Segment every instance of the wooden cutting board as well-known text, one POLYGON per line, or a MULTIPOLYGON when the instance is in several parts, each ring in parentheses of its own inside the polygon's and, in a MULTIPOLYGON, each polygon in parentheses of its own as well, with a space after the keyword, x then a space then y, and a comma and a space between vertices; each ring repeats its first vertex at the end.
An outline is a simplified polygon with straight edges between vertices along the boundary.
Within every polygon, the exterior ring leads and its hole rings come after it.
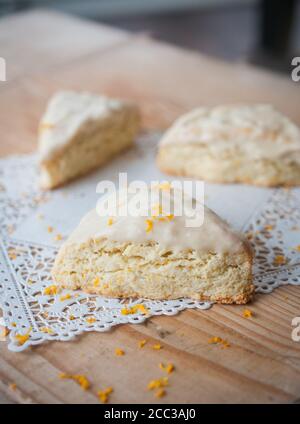
MULTIPOLYGON (((300 288, 288 286, 279 289, 270 295, 258 295, 254 303, 249 306, 254 316, 249 319, 243 318, 243 307, 217 305, 207 311, 186 310, 175 317, 153 317, 142 325, 123 325, 107 333, 90 333, 71 341, 45 344, 21 353, 8 352, 6 342, 0 342, 0 402, 75 403, 89 403, 98 402, 96 391, 109 385, 115 389, 110 401, 124 403, 147 402, 210 402, 300 402, 300 344, 291 340, 291 319, 300 314, 300 288), (156 399, 146 388, 147 382, 161 375, 159 362, 173 362, 176 368, 170 379, 166 398, 156 399), (91 390, 84 392, 75 382, 58 379, 59 372, 74 374, 86 374, 92 382, 91 390), (221 336, 231 344, 226 350, 207 342, 211 336, 221 336), (113 350, 119 346, 127 352, 121 357, 116 357, 113 350), (149 346, 159 341, 163 346, 163 350, 155 351, 149 346), (150 342, 142 349, 137 348, 138 341, 145 338, 150 342), (11 390, 10 383, 16 383, 17 389, 11 390)), ((6 59, 8 81, 0 84, 0 155, 35 151, 37 124, 49 96, 58 89, 71 88, 89 90, 136 100, 142 109, 144 128, 165 128, 179 115, 197 105, 210 105, 233 102, 270 102, 300 124, 300 85, 287 78, 238 63, 231 64, 208 58, 196 53, 151 40, 142 34, 132 34, 55 13, 37 11, 0 19, 0 55, 6 59)))

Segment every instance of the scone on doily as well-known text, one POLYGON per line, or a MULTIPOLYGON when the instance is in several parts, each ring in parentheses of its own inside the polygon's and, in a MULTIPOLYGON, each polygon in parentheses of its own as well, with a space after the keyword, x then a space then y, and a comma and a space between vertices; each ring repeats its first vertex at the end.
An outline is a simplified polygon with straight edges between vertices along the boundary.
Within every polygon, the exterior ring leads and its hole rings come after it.
POLYGON ((165 172, 176 175, 190 176, 212 182, 229 183, 239 182, 263 186, 289 186, 300 185, 300 129, 286 117, 269 105, 231 105, 196 109, 179 118, 164 135, 160 142, 157 162, 160 169, 165 172))
POLYGON ((146 204, 150 212, 147 217, 142 212, 136 216, 118 214, 110 217, 99 216, 95 208, 84 217, 69 238, 62 246, 56 258, 52 273, 53 279, 59 286, 70 289, 82 289, 87 292, 113 297, 138 297, 152 299, 176 299, 182 297, 226 303, 245 303, 250 300, 254 291, 252 280, 252 250, 242 235, 233 230, 211 210, 194 200, 194 210, 205 212, 203 225, 192 227, 187 226, 187 218, 191 212, 187 208, 182 216, 166 213, 163 204, 170 204, 172 210, 181 193, 179 189, 165 189, 161 191, 158 186, 156 194, 150 198, 149 189, 141 190, 134 200, 143 202, 147 196, 146 204))
POLYGON ((59 186, 104 164, 118 153, 132 145, 139 126, 139 115, 137 107, 129 101, 118 100, 84 92, 63 91, 55 94, 50 101, 46 111, 40 122, 38 146, 40 161, 40 183, 42 188, 49 189, 59 186))

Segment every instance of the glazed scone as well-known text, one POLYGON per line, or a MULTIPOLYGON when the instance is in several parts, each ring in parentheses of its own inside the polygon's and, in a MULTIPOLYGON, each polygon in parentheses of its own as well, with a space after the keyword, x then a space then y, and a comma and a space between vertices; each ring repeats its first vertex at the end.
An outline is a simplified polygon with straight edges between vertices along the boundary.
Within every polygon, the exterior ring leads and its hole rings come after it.
POLYGON ((249 105, 221 106, 213 108, 201 108, 194 110, 178 119, 162 138, 160 142, 157 162, 160 169, 167 173, 193 177, 211 182, 230 183, 238 182, 264 186, 287 186, 300 185, 300 129, 286 117, 269 105, 262 105, 249 105))
MULTIPOLYGON (((102 217, 94 210, 90 211, 81 221, 69 238, 62 246, 56 258, 52 273, 54 281, 62 288, 81 289, 87 292, 112 297, 162 299, 188 298, 218 302, 244 304, 250 300, 254 291, 252 280, 252 251, 248 242, 238 233, 234 231, 212 211, 201 205, 204 215, 203 225, 195 227, 186 227, 186 216, 176 216, 164 213, 161 207, 152 202, 150 206, 151 215, 126 216, 102 217)), ((170 197, 173 205, 176 194, 173 190, 163 195, 170 197)), ((138 194, 144 198, 145 193, 138 194)))
POLYGON ((40 162, 40 183, 43 189, 52 189, 82 175, 104 164, 116 154, 132 145, 139 126, 139 114, 136 106, 129 102, 118 100, 83 92, 62 91, 54 95, 50 101, 46 111, 40 122, 38 146, 40 162))

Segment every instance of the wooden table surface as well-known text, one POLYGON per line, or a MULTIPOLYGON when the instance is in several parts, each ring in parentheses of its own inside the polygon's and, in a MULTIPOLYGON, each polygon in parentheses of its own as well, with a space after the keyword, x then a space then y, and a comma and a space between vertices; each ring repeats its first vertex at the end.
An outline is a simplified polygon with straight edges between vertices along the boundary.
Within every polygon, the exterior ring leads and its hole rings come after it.
MULTIPOLYGON (((134 403, 187 402, 207 403, 222 402, 270 403, 278 402, 291 403, 300 401, 300 344, 291 340, 291 319, 300 314, 300 287, 286 286, 269 295, 258 295, 254 303, 249 306, 254 315, 251 319, 242 318, 243 306, 217 306, 207 311, 190 310, 173 317, 163 316, 152 318, 142 325, 122 325, 107 333, 89 333, 71 342, 55 342, 35 347, 22 353, 8 352, 5 341, 0 343, 0 402, 45 403, 89 403, 98 402, 96 391, 108 385, 115 389, 110 402, 134 403), (145 388, 150 379, 160 377, 159 362, 174 362, 176 370, 171 376, 167 396, 157 400, 145 388), (86 374, 92 382, 91 390, 84 392, 75 382, 58 379, 59 372, 74 374, 86 374), (137 349, 138 340, 147 338, 150 344, 160 341, 164 349, 155 352, 147 346, 143 349, 137 349), (231 346, 226 349, 207 343, 210 336, 220 336, 229 341, 231 346), (122 347, 126 352, 125 356, 117 358, 114 354, 115 347, 122 347), (18 385, 14 392, 8 387, 12 382, 18 385)), ((54 13, 37 11, 0 19, 0 55, 6 59, 8 81, 0 84, 0 155, 33 151, 36 146, 36 132, 38 120, 50 95, 58 89, 70 88, 88 90, 136 100, 141 107, 144 128, 165 128, 179 115, 197 105, 209 105, 234 102, 270 102, 300 124, 300 85, 287 78, 266 72, 238 63, 226 63, 149 39, 143 34, 134 34, 54 13)))

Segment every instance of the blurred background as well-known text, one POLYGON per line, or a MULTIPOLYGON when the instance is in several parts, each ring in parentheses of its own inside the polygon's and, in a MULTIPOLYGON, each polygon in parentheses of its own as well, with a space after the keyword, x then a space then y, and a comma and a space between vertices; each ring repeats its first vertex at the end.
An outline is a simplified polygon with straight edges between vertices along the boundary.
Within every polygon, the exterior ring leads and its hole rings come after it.
POLYGON ((242 61, 255 64, 279 72, 286 73, 291 71, 291 59, 295 56, 300 56, 300 0, 294 0, 0 0, 0 16, 28 10, 35 8, 45 8, 65 12, 132 31, 149 33, 154 38, 169 42, 186 48, 190 48, 209 55, 232 61, 242 61))

